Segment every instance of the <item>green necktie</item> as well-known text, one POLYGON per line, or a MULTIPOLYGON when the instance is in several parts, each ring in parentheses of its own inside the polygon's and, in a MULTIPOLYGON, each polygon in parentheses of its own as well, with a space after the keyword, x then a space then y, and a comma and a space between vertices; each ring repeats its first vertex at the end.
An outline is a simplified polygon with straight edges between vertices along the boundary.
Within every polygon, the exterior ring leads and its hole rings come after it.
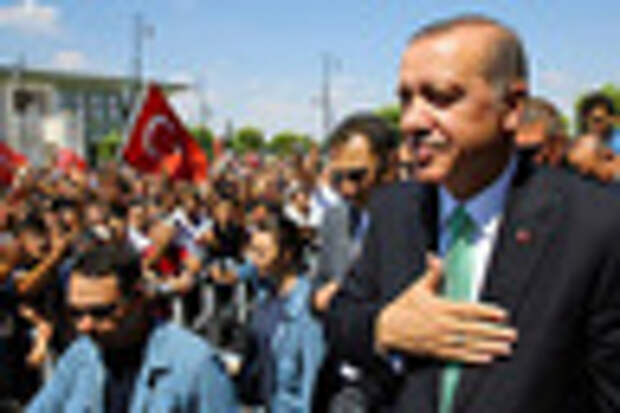
MULTIPOLYGON (((460 301, 470 301, 474 260, 474 249, 473 240, 476 228, 475 223, 462 205, 454 210, 448 221, 448 247, 444 259, 444 296, 460 301)), ((461 367, 460 363, 448 363, 444 368, 441 374, 440 401, 439 413, 451 413, 460 374, 461 367)))

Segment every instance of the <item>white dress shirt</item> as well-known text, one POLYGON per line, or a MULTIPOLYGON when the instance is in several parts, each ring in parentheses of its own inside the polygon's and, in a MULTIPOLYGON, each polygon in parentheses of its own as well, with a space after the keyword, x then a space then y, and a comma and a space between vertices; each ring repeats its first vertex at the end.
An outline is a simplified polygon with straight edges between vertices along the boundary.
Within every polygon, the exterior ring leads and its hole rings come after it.
MULTIPOLYGON (((484 190, 468 200, 463 204, 470 217, 474 222, 476 227, 474 238, 474 273, 472 278, 471 301, 477 301, 483 286, 500 225, 502 220, 506 198, 517 166, 517 161, 514 156, 502 173, 491 185, 487 186, 484 190)), ((455 209, 463 203, 456 200, 445 188, 441 187, 439 191, 439 218, 439 253, 443 258, 450 243, 448 228, 448 222, 455 209)))

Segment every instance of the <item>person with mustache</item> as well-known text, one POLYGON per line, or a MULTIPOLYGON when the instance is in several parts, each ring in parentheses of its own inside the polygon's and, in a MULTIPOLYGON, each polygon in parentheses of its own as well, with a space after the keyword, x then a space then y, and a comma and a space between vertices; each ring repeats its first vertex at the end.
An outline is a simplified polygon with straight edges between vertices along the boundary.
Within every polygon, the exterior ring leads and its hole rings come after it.
POLYGON ((401 61, 398 90, 402 112, 401 129, 416 158, 415 183, 395 186, 376 192, 370 206, 371 222, 361 257, 352 275, 345 278, 329 309, 326 325, 330 349, 346 356, 382 381, 383 389, 370 411, 432 413, 541 412, 612 412, 620 410, 620 277, 620 248, 615 240, 620 229, 619 203, 610 192, 560 168, 536 167, 521 160, 513 142, 528 89, 527 59, 518 35, 503 24, 483 16, 463 16, 431 24, 415 33, 408 43, 401 61))

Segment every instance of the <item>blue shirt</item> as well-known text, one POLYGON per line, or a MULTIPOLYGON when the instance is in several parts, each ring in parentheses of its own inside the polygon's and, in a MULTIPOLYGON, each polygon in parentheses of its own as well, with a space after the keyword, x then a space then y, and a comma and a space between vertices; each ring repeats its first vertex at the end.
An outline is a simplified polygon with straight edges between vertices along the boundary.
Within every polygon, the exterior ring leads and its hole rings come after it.
MULTIPOLYGON (((311 284, 307 278, 300 276, 291 292, 283 297, 272 296, 259 303, 250 326, 250 332, 256 345, 252 359, 244 361, 246 372, 259 376, 261 389, 255 390, 269 393, 263 395, 269 407, 269 411, 275 413, 309 413, 311 409, 311 399, 317 375, 325 353, 325 343, 321 325, 313 316, 310 307, 311 284), (269 363, 265 363, 265 356, 271 359, 269 363)), ((244 377, 245 380, 256 383, 255 377, 244 377)))
POLYGON ((613 151, 616 155, 620 155, 620 129, 613 129, 611 137, 609 141, 609 146, 613 151))
MULTIPOLYGON (((157 326, 152 330, 145 349, 144 361, 140 367, 131 398, 131 405, 128 411, 134 413, 153 412, 222 413, 237 412, 237 408, 233 388, 222 367, 217 360, 215 353, 206 342, 199 337, 173 324, 167 323, 157 326)), ((65 412, 69 413, 78 412, 104 413, 106 375, 108 374, 98 347, 89 337, 83 336, 75 341, 63 355, 57 364, 52 378, 39 393, 28 407, 26 412, 65 412)))

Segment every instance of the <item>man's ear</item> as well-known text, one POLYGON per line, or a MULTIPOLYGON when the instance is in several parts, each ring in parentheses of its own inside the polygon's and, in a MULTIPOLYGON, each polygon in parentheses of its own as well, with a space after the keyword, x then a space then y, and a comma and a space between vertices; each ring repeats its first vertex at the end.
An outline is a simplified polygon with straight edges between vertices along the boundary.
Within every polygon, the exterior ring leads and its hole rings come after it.
POLYGON ((515 133, 517 130, 521 120, 525 106, 526 99, 528 98, 529 92, 528 86, 526 81, 521 79, 510 81, 504 97, 504 102, 506 105, 507 110, 503 119, 502 126, 505 131, 515 133))

